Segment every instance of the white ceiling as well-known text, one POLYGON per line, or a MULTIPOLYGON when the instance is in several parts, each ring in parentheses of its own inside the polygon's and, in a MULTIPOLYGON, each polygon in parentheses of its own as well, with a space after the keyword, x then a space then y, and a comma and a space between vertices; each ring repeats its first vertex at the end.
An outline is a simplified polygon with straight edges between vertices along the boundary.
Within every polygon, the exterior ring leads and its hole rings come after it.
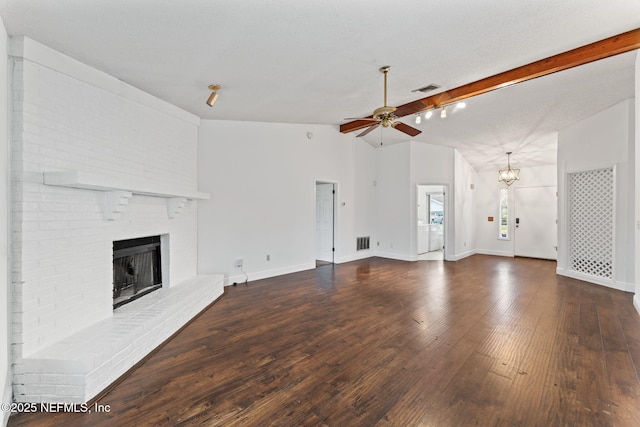
MULTIPOLYGON (((323 124, 340 125, 345 117, 366 116, 382 104, 382 77, 378 67, 390 64, 388 104, 397 105, 427 96, 410 92, 432 82, 449 89, 620 33, 640 27, 640 0, 487 0, 471 2, 467 0, 306 0, 0 0, 0 14, 10 35, 27 36, 206 119, 323 124), (209 83, 221 84, 220 97, 213 109, 205 105, 209 83)), ((554 132, 634 95, 633 52, 469 99, 467 108, 443 120, 435 118, 416 126, 409 116, 403 121, 424 131, 414 140, 454 146, 479 170, 503 166, 506 151, 514 151, 513 163, 528 165, 555 163, 554 132)), ((405 135, 390 128, 368 134, 367 141, 376 146, 407 140, 405 135)))

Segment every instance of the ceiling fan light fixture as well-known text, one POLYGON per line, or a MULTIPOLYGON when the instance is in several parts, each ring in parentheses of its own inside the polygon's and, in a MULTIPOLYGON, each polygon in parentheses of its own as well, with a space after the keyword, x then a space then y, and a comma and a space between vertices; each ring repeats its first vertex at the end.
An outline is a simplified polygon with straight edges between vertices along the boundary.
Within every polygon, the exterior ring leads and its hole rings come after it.
MULTIPOLYGON (((383 106, 375 109, 372 116, 354 119, 349 119, 365 122, 369 122, 359 127, 359 129, 366 127, 364 131, 355 136, 357 137, 361 137, 366 135, 377 127, 386 128, 390 127, 411 136, 416 136, 422 132, 418 129, 396 120, 398 119, 395 113, 398 108, 387 105, 387 75, 390 69, 390 66, 383 66, 378 70, 383 74, 384 80, 384 89, 383 87, 384 102, 383 106)), ((416 115, 416 123, 420 123, 421 118, 419 113, 414 112, 416 115)))
POLYGON ((206 102, 206 103, 209 107, 213 107, 218 98, 218 90, 219 90, 221 86, 216 84, 216 85, 213 84, 208 86, 209 90, 213 91, 212 92, 209 96, 206 102))

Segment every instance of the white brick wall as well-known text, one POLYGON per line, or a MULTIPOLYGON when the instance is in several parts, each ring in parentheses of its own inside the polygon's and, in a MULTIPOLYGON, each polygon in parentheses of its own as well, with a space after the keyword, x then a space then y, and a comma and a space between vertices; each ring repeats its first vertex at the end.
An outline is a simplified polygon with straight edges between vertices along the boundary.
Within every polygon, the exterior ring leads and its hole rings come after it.
POLYGON ((112 241, 161 234, 170 236, 170 275, 164 279, 172 285, 196 275, 196 202, 189 201, 175 218, 169 218, 165 198, 134 195, 116 220, 104 219, 105 192, 43 185, 43 172, 68 171, 88 172, 131 182, 132 187, 191 192, 197 190, 197 143, 198 125, 179 114, 169 115, 166 108, 157 109, 122 94, 132 90, 123 83, 108 80, 106 85, 89 84, 84 76, 107 79, 98 72, 80 64, 71 64, 78 69, 77 75, 56 71, 32 58, 12 57, 12 104, 13 127, 11 135, 12 161, 12 237, 13 253, 12 276, 14 292, 13 325, 13 351, 16 364, 68 337, 112 316, 112 241))

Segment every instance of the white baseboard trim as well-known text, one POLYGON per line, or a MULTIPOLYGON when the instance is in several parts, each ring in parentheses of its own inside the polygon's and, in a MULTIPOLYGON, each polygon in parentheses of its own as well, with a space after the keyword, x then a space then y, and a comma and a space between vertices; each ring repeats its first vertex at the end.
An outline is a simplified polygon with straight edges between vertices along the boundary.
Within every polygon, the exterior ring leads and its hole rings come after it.
POLYGON ((626 284, 622 282, 617 282, 610 279, 606 279, 577 272, 568 270, 559 267, 555 270, 557 274, 595 284, 607 287, 618 290, 626 291, 626 284))
POLYGON ((307 263, 279 268, 255 272, 248 272, 247 275, 241 274, 226 277, 224 286, 229 286, 234 284, 232 283, 243 283, 246 281, 253 281, 277 276, 313 269, 316 267, 314 262, 307 263))
MULTIPOLYGON (((393 259, 397 260, 413 262, 418 260, 418 255, 404 255, 391 253, 381 252, 376 252, 375 256, 383 258, 393 259)), ((475 250, 471 250, 462 253, 451 255, 445 254, 445 261, 457 261, 476 254, 478 252, 475 250)))
POLYGON ((623 288, 621 289, 627 292, 635 293, 635 285, 634 283, 622 282, 616 282, 623 288))
POLYGON ((475 250, 471 250, 469 251, 468 251, 452 255, 452 256, 446 257, 444 258, 448 261, 457 261, 476 254, 478 252, 475 250))
POLYGON ((351 255, 343 256, 340 257, 335 260, 335 263, 339 264, 364 259, 370 258, 376 256, 375 252, 371 250, 364 250, 351 255))
POLYGON ((637 293, 634 295, 633 302, 634 306, 639 315, 640 315, 640 297, 637 293))
POLYGON ((478 254, 507 257, 514 257, 514 254, 511 252, 499 251, 487 249, 480 249, 476 250, 477 255, 478 254))
POLYGON ((417 257, 417 255, 412 256, 414 257, 399 254, 382 252, 376 252, 375 256, 383 258, 398 260, 405 261, 416 261, 417 257))

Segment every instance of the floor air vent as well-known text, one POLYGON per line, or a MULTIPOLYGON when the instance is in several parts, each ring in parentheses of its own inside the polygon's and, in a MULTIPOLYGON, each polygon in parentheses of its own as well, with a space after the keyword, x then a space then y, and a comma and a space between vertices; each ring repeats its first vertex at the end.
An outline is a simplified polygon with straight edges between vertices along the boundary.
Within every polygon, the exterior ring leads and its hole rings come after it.
POLYGON ((368 237, 357 237, 357 250, 365 250, 370 249, 370 237, 366 236, 368 237))

